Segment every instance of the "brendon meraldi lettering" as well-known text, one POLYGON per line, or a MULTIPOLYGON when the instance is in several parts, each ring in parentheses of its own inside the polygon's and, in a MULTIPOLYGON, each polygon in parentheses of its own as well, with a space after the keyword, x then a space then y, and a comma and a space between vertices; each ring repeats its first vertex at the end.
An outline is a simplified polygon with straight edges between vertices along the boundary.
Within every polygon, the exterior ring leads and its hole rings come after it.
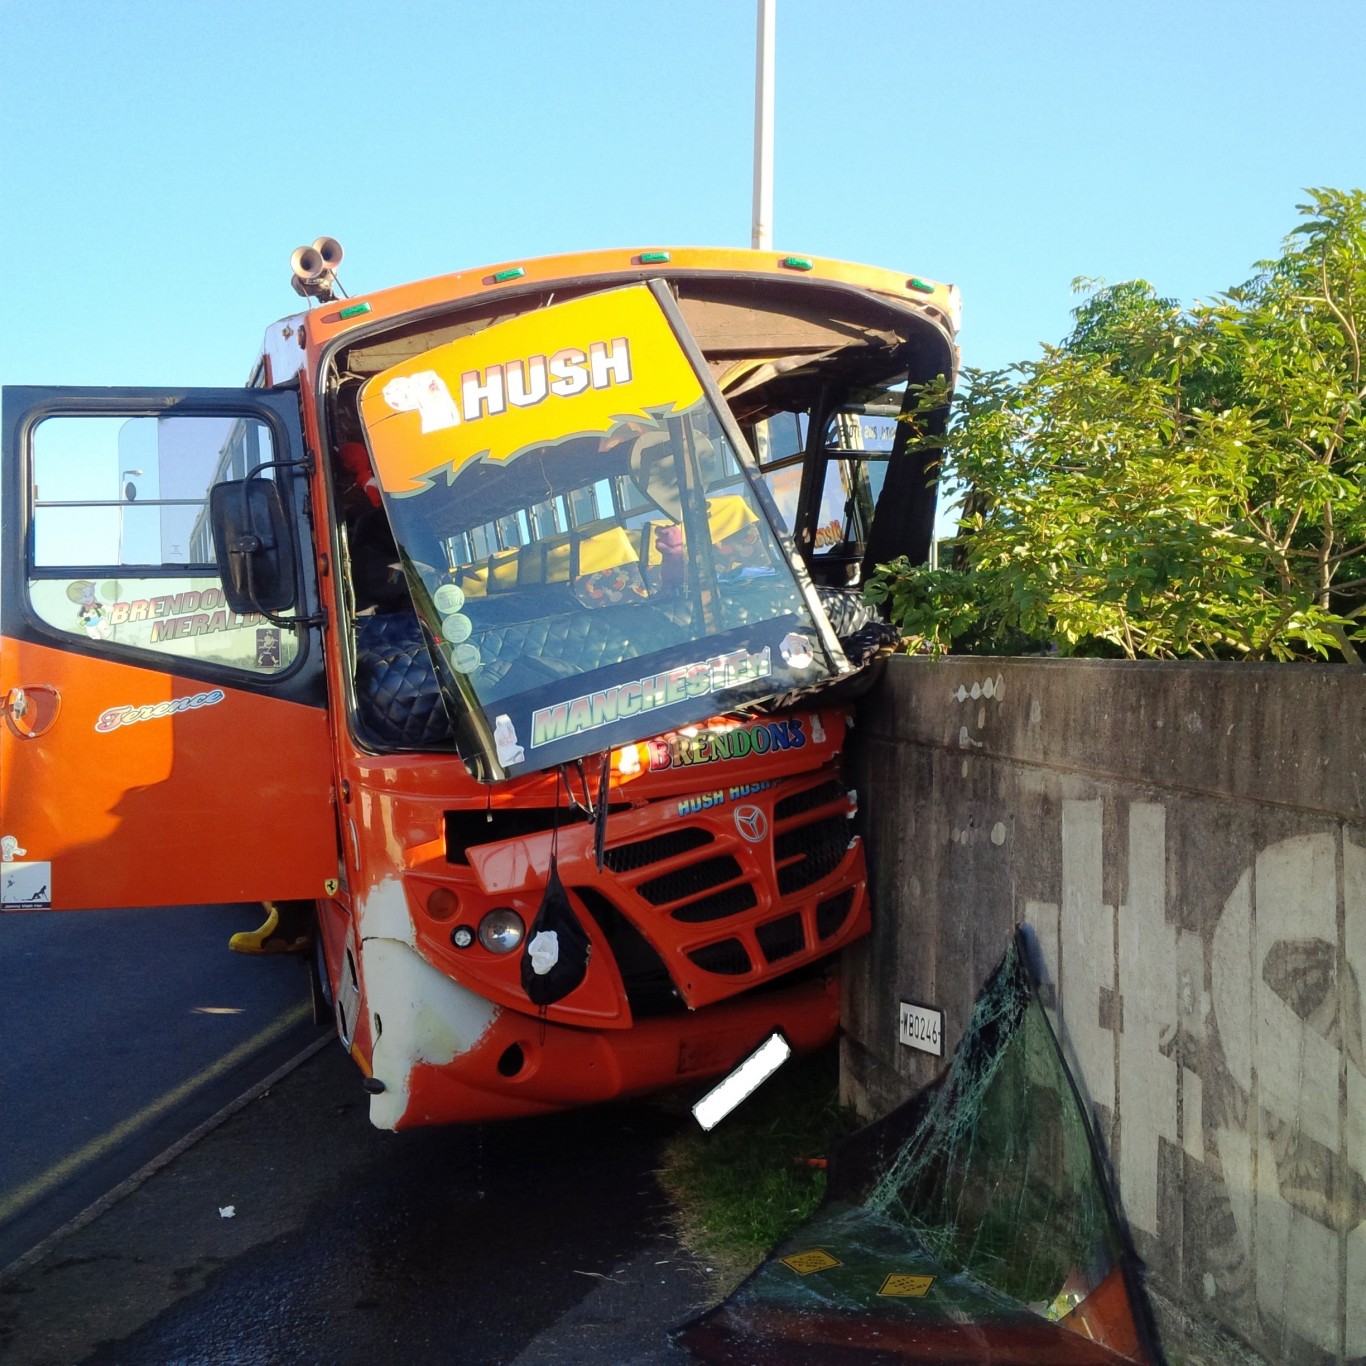
POLYGON ((571 737, 637 715, 724 690, 771 674, 771 652, 767 646, 756 653, 740 650, 577 697, 533 712, 531 744, 533 748, 571 737))
POLYGON ((95 724, 96 732, 106 733, 141 722, 169 717, 181 713, 220 703, 225 699, 225 692, 215 689, 210 691, 154 704, 140 706, 122 705, 111 707, 102 712, 95 724))
POLYGON ((150 598, 116 602, 109 607, 108 624, 112 627, 137 623, 150 623, 150 644, 195 636, 236 630, 255 625, 263 620, 257 613, 241 614, 225 609, 222 590, 212 588, 200 591, 193 590, 150 598))

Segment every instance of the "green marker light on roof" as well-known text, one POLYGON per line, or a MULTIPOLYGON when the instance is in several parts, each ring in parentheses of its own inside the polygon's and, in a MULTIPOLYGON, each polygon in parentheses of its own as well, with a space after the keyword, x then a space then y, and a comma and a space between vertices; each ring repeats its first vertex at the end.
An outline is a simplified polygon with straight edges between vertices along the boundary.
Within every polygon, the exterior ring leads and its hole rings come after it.
POLYGON ((907 281, 908 288, 924 293, 933 293, 935 289, 933 285, 917 277, 913 277, 907 281))
POLYGON ((638 259, 640 264, 659 264, 671 262, 671 254, 667 251, 647 251, 640 253, 638 259))
POLYGON ((789 256, 781 259, 779 263, 782 267, 802 271, 809 271, 814 269, 814 264, 810 259, 797 256, 789 256))
POLYGON ((495 272, 492 277, 492 283, 502 283, 522 278, 526 273, 525 268, 519 266, 495 272))
POLYGON ((338 313, 338 320, 345 320, 358 315, 369 314, 372 310, 372 306, 367 302, 361 302, 344 307, 338 313))

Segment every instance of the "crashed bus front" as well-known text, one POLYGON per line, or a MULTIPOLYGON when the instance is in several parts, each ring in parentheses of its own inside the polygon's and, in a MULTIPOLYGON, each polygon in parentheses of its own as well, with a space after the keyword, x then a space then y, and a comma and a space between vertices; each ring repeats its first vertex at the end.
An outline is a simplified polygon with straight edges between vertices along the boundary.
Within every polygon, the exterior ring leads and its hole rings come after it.
MULTIPOLYGON (((318 306, 272 327, 254 388, 238 396, 24 390, 6 398, 15 495, 39 524, 3 618, 11 687, 65 651, 64 691, 107 693, 110 668, 131 688, 160 674, 186 705, 141 727, 153 737, 239 750, 248 713, 289 774, 222 797, 225 818, 244 820, 263 851, 253 863, 210 849, 202 884, 173 896, 130 867, 96 888, 82 847, 63 848, 5 796, 4 829, 47 858, 54 907, 163 901, 262 898, 284 922, 316 919, 319 981, 343 1041, 367 1076, 373 1121, 388 1128, 536 1113, 724 1073, 776 1028, 798 1049, 820 1045, 838 1022, 833 957, 869 927, 864 858, 840 765, 861 672, 890 635, 858 593, 867 566, 901 554, 924 558, 933 526, 933 416, 905 422, 922 385, 953 378, 956 295, 944 286, 866 268, 747 251, 611 252, 491 268, 318 306), (59 514, 34 498, 35 470, 77 464, 82 422, 113 419, 111 460, 139 433, 139 468, 158 466, 163 524, 186 524, 184 556, 133 551, 124 528, 110 558, 86 564, 56 551, 59 514), (234 616, 211 648, 105 610, 106 634, 77 631, 61 601, 127 599, 131 577, 142 597, 219 593, 234 616), (255 631, 256 653, 222 642, 255 631)), ((170 821, 189 790, 171 767, 134 805, 145 828, 170 821)), ((94 745, 59 724, 9 745, 23 758, 94 745)))

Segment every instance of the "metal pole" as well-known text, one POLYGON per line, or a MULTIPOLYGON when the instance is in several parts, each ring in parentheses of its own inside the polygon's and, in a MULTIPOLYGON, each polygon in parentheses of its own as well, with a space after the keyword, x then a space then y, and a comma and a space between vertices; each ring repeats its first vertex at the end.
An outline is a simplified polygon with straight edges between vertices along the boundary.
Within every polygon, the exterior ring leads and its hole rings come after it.
POLYGON ((775 36, 775 0, 757 0, 756 70, 753 215, 751 246, 756 249, 772 249, 773 189, 773 151, 775 36))

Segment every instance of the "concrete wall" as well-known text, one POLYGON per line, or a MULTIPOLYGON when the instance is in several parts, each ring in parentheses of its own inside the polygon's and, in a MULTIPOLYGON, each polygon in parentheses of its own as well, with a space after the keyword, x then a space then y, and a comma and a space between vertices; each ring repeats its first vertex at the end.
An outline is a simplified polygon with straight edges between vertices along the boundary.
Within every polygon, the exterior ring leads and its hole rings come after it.
POLYGON ((1366 1063, 1361 985, 1366 982, 1366 676, 1333 666, 1178 665, 1007 659, 896 660, 860 710, 853 759, 875 878, 875 931, 846 961, 845 1091, 868 1113, 884 1113, 932 1077, 943 1064, 898 1043, 898 1001, 943 1007, 951 1053, 978 990, 1020 921, 1035 927, 1048 967, 1057 1018, 1115 1169, 1124 1209, 1153 1283, 1194 1314, 1221 1322, 1271 1360, 1299 1363, 1366 1361, 1366 1063))

